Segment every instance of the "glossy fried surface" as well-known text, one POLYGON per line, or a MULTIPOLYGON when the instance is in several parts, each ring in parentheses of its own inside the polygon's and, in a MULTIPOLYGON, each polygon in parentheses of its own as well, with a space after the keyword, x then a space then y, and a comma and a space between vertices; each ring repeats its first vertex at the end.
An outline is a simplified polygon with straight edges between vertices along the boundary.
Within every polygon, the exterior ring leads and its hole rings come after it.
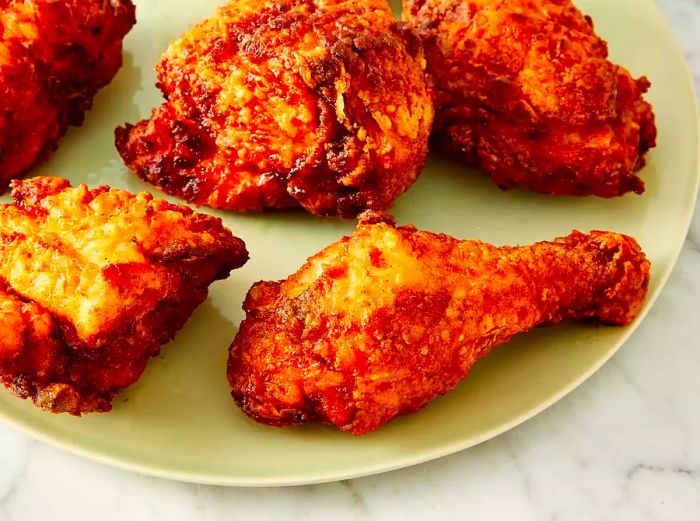
POLYGON ((551 325, 565 319, 593 319, 604 324, 621 325, 630 323, 641 308, 647 291, 650 265, 633 238, 610 232, 573 233, 566 237, 522 247, 499 247, 476 241, 463 241, 406 226, 397 228, 383 216, 367 213, 354 234, 322 250, 286 281, 257 283, 250 291, 244 305, 247 317, 231 347, 228 369, 233 398, 246 414, 258 422, 278 426, 315 422, 331 423, 341 430, 363 435, 378 428, 396 416, 417 411, 434 398, 454 388, 491 348, 539 325, 551 325))
POLYGON ((136 195, 106 187, 90 189, 83 185, 73 188, 61 178, 40 178, 13 182, 14 204, 0 205, 0 381, 18 396, 30 398, 46 411, 76 414, 109 410, 116 391, 138 380, 149 358, 158 354, 160 345, 170 341, 205 297, 210 283, 228 277, 230 271, 243 265, 248 257, 244 243, 223 226, 220 219, 196 213, 184 206, 174 205, 144 193, 136 195))
POLYGON ((596 35, 592 21, 567 0, 404 0, 404 17, 417 31, 425 43, 428 68, 436 81, 437 103, 433 141, 463 162, 479 164, 502 189, 519 185, 538 192, 555 195, 594 195, 611 198, 630 192, 643 193, 645 184, 635 173, 645 165, 645 153, 655 145, 656 131, 652 108, 642 97, 650 85, 646 78, 634 79, 624 68, 609 62, 607 43, 596 35))
POLYGON ((25 173, 55 149, 57 140, 65 131, 68 125, 81 125, 85 111, 91 107, 93 98, 99 89, 109 83, 122 64, 122 40, 135 22, 134 7, 130 0, 0 0, 0 122, 0 193, 6 189, 10 180, 25 173))
POLYGON ((172 44, 157 66, 158 85, 168 100, 148 120, 116 130, 116 144, 127 165, 144 179, 167 192, 199 205, 235 210, 256 210, 301 205, 313 214, 352 217, 364 209, 386 210, 415 180, 424 163, 433 112, 422 47, 414 34, 397 24, 385 0, 234 0, 172 44))

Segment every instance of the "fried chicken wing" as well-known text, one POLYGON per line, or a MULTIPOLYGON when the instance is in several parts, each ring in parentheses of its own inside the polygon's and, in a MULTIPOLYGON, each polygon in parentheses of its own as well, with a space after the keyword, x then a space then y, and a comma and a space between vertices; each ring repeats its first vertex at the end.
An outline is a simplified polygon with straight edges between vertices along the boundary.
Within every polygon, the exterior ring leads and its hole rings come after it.
POLYGON ((46 158, 56 147, 57 140, 64 134, 68 125, 80 125, 98 90, 109 83, 122 64, 122 40, 135 22, 134 7, 130 0, 0 0, 0 122, 0 193, 6 189, 10 180, 23 174, 46 158))
POLYGON ((300 205, 313 214, 353 217, 365 209, 385 210, 415 181, 427 155, 427 142, 433 117, 432 95, 426 75, 422 46, 415 35, 395 22, 386 0, 234 0, 171 45, 157 66, 159 85, 167 101, 154 111, 150 119, 116 130, 116 144, 127 165, 145 180, 167 192, 199 205, 235 210, 256 210, 300 205))
POLYGON ((607 44, 595 34, 591 18, 584 15, 568 0, 404 0, 404 17, 420 35, 425 45, 428 68, 436 83, 436 114, 433 142, 467 164, 479 164, 502 189, 519 185, 531 190, 552 195, 595 195, 603 197, 620 196, 628 192, 643 193, 645 184, 635 173, 645 165, 645 153, 655 145, 656 131, 652 107, 642 98, 651 83, 645 78, 633 79, 627 70, 608 61, 607 44))
POLYGON ((205 297, 211 282, 228 277, 230 271, 243 265, 248 258, 244 243, 223 226, 220 219, 196 213, 184 206, 174 205, 144 193, 136 195, 106 187, 88 189, 84 184, 74 188, 60 178, 40 178, 13 182, 14 204, 0 205, 0 381, 16 395, 33 400, 39 407, 52 412, 66 412, 76 415, 96 411, 109 411, 116 392, 138 380, 149 358, 159 353, 159 346, 170 341, 205 297))
POLYGON ((434 398, 454 388, 491 348, 539 325, 550 325, 566 319, 593 319, 604 324, 623 325, 631 322, 642 306, 648 286, 650 265, 634 239, 612 232, 573 233, 567 237, 523 247, 498 247, 475 241, 461 241, 448 236, 421 231, 409 226, 398 227, 381 215, 366 213, 354 234, 322 250, 286 281, 257 283, 250 291, 244 305, 247 315, 230 349, 228 375, 234 400, 248 416, 261 423, 277 426, 314 422, 331 423, 341 430, 363 435, 378 428, 396 416, 417 411, 434 398))

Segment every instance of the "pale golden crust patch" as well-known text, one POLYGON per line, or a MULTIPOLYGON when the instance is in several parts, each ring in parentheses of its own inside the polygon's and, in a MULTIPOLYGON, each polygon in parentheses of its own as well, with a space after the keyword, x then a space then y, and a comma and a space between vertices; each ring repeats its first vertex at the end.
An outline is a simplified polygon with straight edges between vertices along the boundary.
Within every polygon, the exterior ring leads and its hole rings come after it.
POLYGON ((214 280, 224 278, 247 260, 246 246, 216 219, 142 193, 135 195, 106 187, 90 189, 84 185, 72 188, 67 181, 57 178, 38 178, 13 184, 14 204, 0 206, 0 331, 10 330, 16 333, 0 336, 0 378, 18 394, 32 397, 37 404, 54 412, 67 411, 75 414, 106 409, 116 391, 136 381, 148 359, 183 326, 193 309, 206 298, 207 288, 214 280))

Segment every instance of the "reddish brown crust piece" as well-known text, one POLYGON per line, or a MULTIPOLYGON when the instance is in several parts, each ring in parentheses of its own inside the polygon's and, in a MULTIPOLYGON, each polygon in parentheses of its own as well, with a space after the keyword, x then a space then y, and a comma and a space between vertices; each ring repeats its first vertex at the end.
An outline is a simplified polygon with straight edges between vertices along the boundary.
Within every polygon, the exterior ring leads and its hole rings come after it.
POLYGON ((162 190, 197 205, 246 211, 267 208, 285 209, 299 205, 287 192, 286 183, 280 176, 270 173, 248 174, 231 167, 233 151, 218 148, 213 137, 194 122, 179 115, 169 103, 153 110, 151 118, 116 130, 116 146, 129 167, 141 177, 162 190))
POLYGON ((0 0, 0 142, 0 192, 6 189, 11 179, 20 176, 45 159, 57 146, 57 141, 65 132, 69 125, 80 125, 98 90, 110 82, 122 64, 122 41, 135 22, 135 9, 130 0, 36 0, 30 1, 0 0))
POLYGON ((502 189, 519 185, 538 192, 554 195, 592 195, 614 197, 630 192, 643 193, 645 184, 635 173, 645 165, 645 153, 655 145, 656 131, 652 107, 642 98, 651 83, 645 78, 633 79, 627 70, 610 62, 606 43, 595 34, 591 18, 584 15, 568 0, 404 0, 404 17, 424 40, 428 67, 435 80, 437 103, 433 142, 467 164, 478 164, 502 189))
POLYGON ((118 390, 138 380, 149 358, 158 354, 161 345, 172 339, 198 305, 206 299, 208 286, 244 264, 248 257, 244 243, 223 226, 220 220, 144 194, 135 195, 105 187, 89 189, 84 185, 72 188, 67 181, 57 178, 39 178, 13 183, 14 204, 0 206, 0 380, 16 395, 33 400, 39 407, 51 412, 65 412, 76 415, 111 410, 111 402, 118 390))
POLYGON ((228 369, 233 398, 246 414, 260 423, 281 426, 313 422, 329 423, 344 431, 361 434, 375 430, 398 415, 416 412, 434 398, 454 388, 491 348, 537 326, 554 324, 565 319, 593 319, 605 324, 622 325, 630 323, 640 310, 648 289, 650 265, 633 238, 611 232, 573 233, 567 237, 523 247, 498 247, 475 241, 459 241, 450 237, 416 230, 409 226, 396 228, 391 220, 374 214, 365 216, 353 235, 325 248, 286 281, 257 283, 250 291, 244 305, 247 315, 231 348, 228 369))
POLYGON ((168 101, 146 121, 116 129, 116 144, 127 165, 141 177, 165 191, 199 205, 235 210, 256 210, 300 205, 313 214, 353 217, 365 209, 385 210, 414 182, 426 158, 428 138, 433 116, 432 96, 426 75, 422 46, 414 34, 396 22, 385 0, 235 0, 172 44, 157 67, 158 85, 168 101))

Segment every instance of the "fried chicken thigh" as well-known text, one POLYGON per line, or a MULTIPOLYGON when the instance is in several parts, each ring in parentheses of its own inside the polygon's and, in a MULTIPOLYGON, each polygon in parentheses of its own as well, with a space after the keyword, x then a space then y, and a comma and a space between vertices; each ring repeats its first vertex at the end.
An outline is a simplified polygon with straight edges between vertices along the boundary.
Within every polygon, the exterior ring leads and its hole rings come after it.
POLYGON ((313 214, 353 217, 365 209, 386 210, 415 180, 425 160, 433 109, 422 46, 416 36, 395 21, 386 0, 234 0, 171 45, 157 66, 158 85, 167 99, 164 105, 154 110, 151 119, 116 130, 116 144, 127 165, 145 180, 170 193, 198 205, 234 210, 256 210, 300 205, 313 214))
POLYGON ((122 64, 122 40, 135 22, 134 7, 130 0, 0 0, 0 122, 0 193, 6 189, 10 180, 23 174, 46 158, 56 147, 57 140, 64 134, 68 125, 80 125, 98 90, 110 82, 122 64))
POLYGON ((386 217, 370 212, 362 215, 357 231, 313 256, 299 271, 284 281, 257 283, 250 291, 244 305, 247 315, 230 349, 228 375, 234 400, 248 416, 261 423, 280 426, 312 422, 330 423, 342 430, 362 435, 378 428, 398 415, 416 412, 434 398, 454 388, 491 348, 539 325, 551 325, 566 319, 592 319, 603 324, 624 325, 632 321, 642 306, 648 288, 650 265, 634 239, 612 232, 573 233, 567 237, 523 247, 500 247, 417 230, 411 226, 397 227, 386 217))
POLYGON ((0 381, 18 396, 31 399, 43 410, 76 414, 109 410, 116 392, 138 380, 149 358, 158 354, 160 345, 172 339, 198 305, 206 298, 209 285, 244 264, 248 258, 244 243, 223 226, 220 220, 152 197, 145 193, 134 195, 104 186, 91 190, 84 185, 72 188, 67 181, 57 178, 40 178, 13 182, 14 204, 0 205, 0 381))
POLYGON ((404 0, 404 17, 424 40, 429 71, 436 83, 436 115, 433 139, 435 144, 466 163, 480 165, 502 189, 519 185, 531 190, 552 195, 595 195, 603 197, 620 196, 628 192, 643 193, 645 184, 635 173, 645 165, 645 153, 655 145, 656 133, 653 109, 641 96, 651 86, 647 78, 634 79, 626 69, 609 62, 607 44, 595 34, 591 18, 584 15, 568 0, 404 0))

